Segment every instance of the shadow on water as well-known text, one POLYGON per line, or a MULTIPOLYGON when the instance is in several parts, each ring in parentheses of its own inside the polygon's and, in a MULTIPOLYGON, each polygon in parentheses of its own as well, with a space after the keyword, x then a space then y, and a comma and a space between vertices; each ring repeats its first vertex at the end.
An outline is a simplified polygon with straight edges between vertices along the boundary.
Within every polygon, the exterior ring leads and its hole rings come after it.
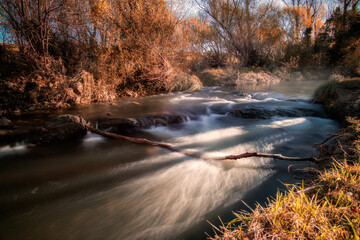
POLYGON ((277 191, 286 191, 287 189, 284 183, 289 184, 293 184, 299 181, 290 177, 288 172, 283 169, 278 169, 275 174, 268 179, 264 182, 246 193, 246 195, 236 202, 228 206, 224 207, 220 207, 211 212, 205 215, 200 223, 195 225, 191 228, 179 238, 184 240, 203 239, 207 239, 208 236, 214 237, 216 233, 220 234, 214 230, 210 223, 217 227, 222 225, 224 223, 225 225, 229 222, 233 220, 236 216, 232 212, 239 212, 244 210, 250 212, 255 209, 257 204, 264 206, 268 203, 268 199, 271 199, 276 196, 277 191))
MULTIPOLYGON (((142 161, 147 153, 143 151, 144 147, 136 144, 126 143, 129 148, 135 147, 136 151, 128 149, 126 149, 134 154, 128 154, 127 158, 116 156, 99 161, 93 162, 89 161, 79 162, 75 164, 67 162, 60 164, 46 166, 42 165, 43 169, 39 169, 39 165, 32 171, 28 169, 19 174, 15 172, 18 165, 10 169, 3 168, 2 172, 9 171, 7 178, 3 173, 0 179, 0 210, 1 214, 0 218, 6 218, 8 214, 24 211, 34 206, 55 201, 61 201, 62 198, 67 198, 85 190, 87 195, 108 189, 120 184, 133 178, 138 178, 149 173, 156 174, 156 172, 164 168, 169 168, 190 158, 177 153, 177 158, 159 162, 154 162, 147 164, 146 161, 139 166, 130 168, 124 167, 125 162, 132 163, 138 161, 142 161), (33 189, 38 189, 35 194, 33 189)), ((112 140, 111 144, 124 144, 124 141, 112 140)), ((156 154, 167 154, 167 150, 159 150, 156 154)), ((66 155, 59 158, 51 161, 61 161, 66 155)), ((94 157, 98 159, 99 155, 94 157)))

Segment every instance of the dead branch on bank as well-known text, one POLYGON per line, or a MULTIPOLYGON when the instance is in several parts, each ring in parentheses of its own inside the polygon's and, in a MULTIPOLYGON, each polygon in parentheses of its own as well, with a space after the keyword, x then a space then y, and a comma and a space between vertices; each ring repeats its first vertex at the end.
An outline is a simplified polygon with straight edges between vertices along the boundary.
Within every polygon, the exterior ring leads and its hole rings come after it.
POLYGON ((166 149, 172 152, 176 152, 195 158, 206 160, 235 160, 244 158, 255 157, 270 158, 279 160, 292 161, 309 161, 314 162, 316 159, 313 157, 302 158, 298 157, 290 157, 284 156, 280 154, 270 154, 254 152, 247 152, 242 154, 236 155, 219 156, 207 157, 202 156, 198 153, 193 153, 178 149, 169 144, 153 141, 143 138, 135 138, 108 132, 104 131, 88 126, 87 125, 87 130, 93 133, 101 135, 105 137, 113 138, 118 139, 122 139, 130 142, 158 147, 166 149))

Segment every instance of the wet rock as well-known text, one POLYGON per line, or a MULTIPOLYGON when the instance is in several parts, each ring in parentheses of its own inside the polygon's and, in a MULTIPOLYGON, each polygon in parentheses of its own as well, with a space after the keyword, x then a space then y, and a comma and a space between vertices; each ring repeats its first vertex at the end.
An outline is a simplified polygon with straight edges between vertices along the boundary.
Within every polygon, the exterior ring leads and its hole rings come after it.
POLYGON ((11 125, 11 120, 8 119, 4 117, 1 117, 0 120, 0 128, 9 128, 11 125))
POLYGON ((181 115, 161 114, 163 115, 156 115, 137 118, 104 118, 98 120, 98 129, 109 131, 114 133, 123 134, 131 133, 139 131, 142 129, 147 129, 153 127, 162 126, 166 126, 180 124, 186 121, 188 117, 181 115))
POLYGON ((230 113, 232 116, 244 118, 253 119, 268 119, 276 115, 276 112, 274 111, 269 110, 261 108, 249 107, 245 107, 243 108, 231 111, 230 113))
POLYGON ((16 111, 15 109, 13 113, 17 116, 21 115, 21 110, 20 109, 16 109, 16 111))
POLYGON ((230 113, 232 116, 250 119, 269 119, 276 116, 281 117, 306 117, 310 116, 317 117, 325 117, 325 115, 320 112, 310 109, 303 109, 297 108, 291 109, 281 108, 269 109, 258 107, 248 106, 247 106, 231 111, 230 113))
POLYGON ((36 144, 46 144, 58 142, 68 140, 72 140, 82 138, 87 132, 86 126, 89 124, 85 119, 80 116, 70 115, 61 115, 56 118, 49 121, 41 128, 37 128, 32 137, 29 141, 36 144))

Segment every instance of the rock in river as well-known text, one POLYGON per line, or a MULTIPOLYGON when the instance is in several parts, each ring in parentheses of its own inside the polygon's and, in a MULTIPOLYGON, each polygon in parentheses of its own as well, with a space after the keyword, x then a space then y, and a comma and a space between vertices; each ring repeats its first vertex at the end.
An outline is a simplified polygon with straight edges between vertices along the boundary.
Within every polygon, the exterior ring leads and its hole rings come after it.
POLYGON ((160 115, 155 115, 143 117, 135 118, 106 118, 98 119, 98 127, 99 129, 119 134, 125 134, 139 131, 142 129, 147 129, 153 127, 162 126, 166 126, 180 124, 186 121, 188 117, 183 115, 162 114, 160 115))
POLYGON ((268 108, 249 106, 245 106, 238 109, 233 110, 229 113, 233 116, 250 119, 269 119, 276 116, 281 117, 325 117, 325 115, 320 112, 311 109, 293 108, 295 109, 279 108, 268 108))
POLYGON ((86 126, 89 124, 85 119, 80 116, 70 115, 61 115, 53 119, 46 123, 43 127, 37 128, 33 135, 29 141, 36 144, 44 144, 58 142, 62 141, 75 139, 82 138, 87 132, 86 126))
POLYGON ((1 117, 0 120, 0 128, 7 128, 11 126, 11 121, 8 119, 4 117, 1 117))

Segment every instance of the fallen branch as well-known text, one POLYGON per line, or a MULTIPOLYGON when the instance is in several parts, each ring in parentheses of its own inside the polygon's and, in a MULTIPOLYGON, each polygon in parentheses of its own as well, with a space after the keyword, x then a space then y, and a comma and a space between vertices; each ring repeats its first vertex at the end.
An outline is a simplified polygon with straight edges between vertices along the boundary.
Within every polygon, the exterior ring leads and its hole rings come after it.
POLYGON ((335 137, 340 137, 340 135, 338 134, 333 134, 320 143, 313 144, 316 146, 320 146, 323 145, 335 137))
POLYGON ((254 152, 248 152, 238 155, 231 155, 220 157, 215 157, 214 160, 234 160, 243 158, 254 157, 272 158, 274 159, 292 161, 315 161, 315 158, 313 157, 304 158, 296 157, 290 157, 284 156, 280 154, 270 154, 254 152))
POLYGON ((198 158, 206 160, 235 160, 244 158, 255 157, 259 157, 275 159, 281 160, 292 161, 310 161, 314 162, 316 159, 313 157, 304 158, 294 157, 287 157, 280 154, 270 154, 253 152, 249 152, 238 155, 234 155, 207 157, 202 156, 197 153, 187 152, 176 148, 169 144, 153 141, 143 138, 135 138, 108 132, 97 129, 87 125, 87 130, 93 133, 101 135, 105 137, 120 139, 126 140, 130 142, 149 145, 166 149, 172 152, 177 152, 191 157, 198 158))

